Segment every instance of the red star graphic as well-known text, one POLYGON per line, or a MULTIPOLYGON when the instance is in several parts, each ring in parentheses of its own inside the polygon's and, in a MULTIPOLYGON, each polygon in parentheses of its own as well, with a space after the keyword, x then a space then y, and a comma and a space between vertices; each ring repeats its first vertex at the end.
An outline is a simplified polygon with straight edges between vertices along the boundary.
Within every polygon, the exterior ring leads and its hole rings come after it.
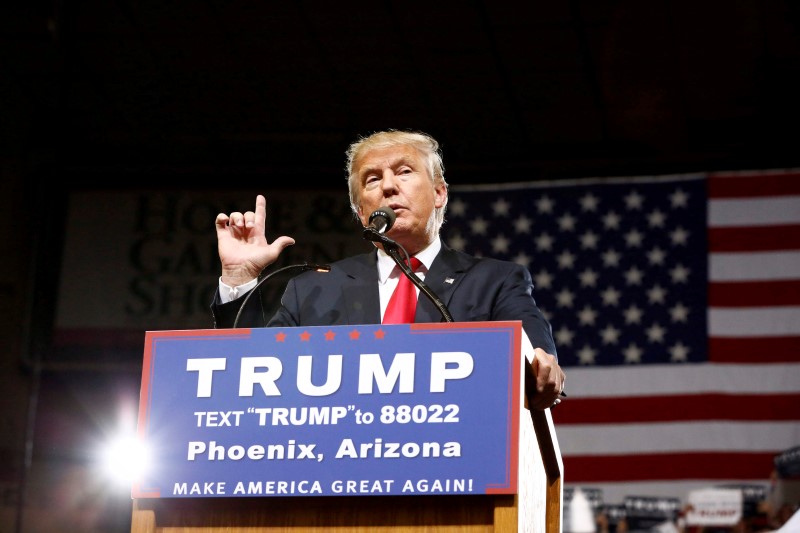
POLYGON ((351 340, 355 340, 359 339, 360 335, 360 333, 358 330, 354 330, 349 333, 349 336, 351 340))
POLYGON ((305 331, 304 332, 300 334, 300 337, 301 341, 306 341, 306 342, 310 340, 311 334, 305 331))
POLYGON ((381 329, 376 330, 374 333, 375 338, 381 340, 384 338, 385 334, 385 332, 381 329))
POLYGON ((331 341, 334 340, 336 334, 332 331, 329 330, 329 331, 325 333, 325 338, 327 341, 331 341))
POLYGON ((282 333, 277 333, 275 336, 276 342, 285 342, 286 334, 281 332, 282 333))

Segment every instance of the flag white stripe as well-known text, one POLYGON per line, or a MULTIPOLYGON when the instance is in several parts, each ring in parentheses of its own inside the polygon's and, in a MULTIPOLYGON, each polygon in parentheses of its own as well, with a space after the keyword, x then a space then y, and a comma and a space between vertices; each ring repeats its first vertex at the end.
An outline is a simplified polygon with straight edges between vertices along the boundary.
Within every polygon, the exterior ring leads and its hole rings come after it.
POLYGON ((789 196, 787 197, 769 197, 749 199, 714 199, 709 202, 708 218, 710 227, 765 226, 795 224, 800 223, 800 196, 789 196))
POLYGON ((795 446, 800 442, 800 423, 795 421, 779 422, 756 422, 706 421, 635 424, 560 424, 555 428, 562 455, 566 457, 573 455, 623 455, 635 453, 721 452, 739 452, 743 450, 750 452, 776 452, 795 446))
POLYGON ((781 364, 733 364, 717 365, 713 364, 673 365, 648 365, 644 367, 572 368, 567 371, 566 388, 570 398, 621 397, 712 393, 752 394, 800 393, 800 362, 781 364))
POLYGON ((800 278, 800 251, 780 251, 780 252, 740 253, 710 253, 709 258, 709 278, 711 282, 780 280, 795 279, 800 278))
MULTIPOLYGON (((788 307, 756 308, 710 308, 708 314, 708 329, 710 337, 753 337, 788 336, 797 335, 800 330, 800 307, 788 307)), ((800 347, 797 354, 800 355, 800 347)))

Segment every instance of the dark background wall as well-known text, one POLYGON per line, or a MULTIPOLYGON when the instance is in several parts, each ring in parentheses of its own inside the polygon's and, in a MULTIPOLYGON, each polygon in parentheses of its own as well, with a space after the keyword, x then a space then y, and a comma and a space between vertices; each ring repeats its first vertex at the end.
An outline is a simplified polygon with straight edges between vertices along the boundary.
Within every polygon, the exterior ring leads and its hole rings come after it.
MULTIPOLYGON (((118 392, 112 375, 64 378, 50 374, 44 391, 32 361, 48 348, 63 236, 68 193, 96 189, 201 190, 344 189, 343 151, 356 136, 387 127, 423 129, 443 144, 448 178, 454 184, 792 167, 800 166, 796 131, 800 116, 800 4, 790 0, 676 1, 544 1, 382 2, 66 1, 6 2, 0 10, 0 199, 3 216, 0 279, 2 350, 0 357, 0 531, 126 530, 129 501, 97 497, 84 502, 70 502, 70 469, 77 459, 30 448, 34 418, 57 439, 63 423, 38 410, 41 393, 70 405, 76 381, 98 402, 118 392), (50 465, 48 485, 55 493, 21 495, 32 462, 50 465), (66 518, 56 504, 79 511, 66 518)), ((96 291, 91 279, 68 280, 96 291)))
POLYGON ((66 178, 62 186, 231 186, 230 180, 272 187, 290 175, 299 178, 284 186, 336 180, 341 174, 343 148, 357 135, 385 127, 425 129, 443 141, 453 180, 476 182, 788 166, 798 162, 792 132, 800 113, 799 6, 787 0, 686 1, 444 2, 143 2, 17 2, 3 8, 3 144, 29 156, 28 163, 49 164, 66 178), (124 171, 137 171, 137 181, 126 180, 124 171))

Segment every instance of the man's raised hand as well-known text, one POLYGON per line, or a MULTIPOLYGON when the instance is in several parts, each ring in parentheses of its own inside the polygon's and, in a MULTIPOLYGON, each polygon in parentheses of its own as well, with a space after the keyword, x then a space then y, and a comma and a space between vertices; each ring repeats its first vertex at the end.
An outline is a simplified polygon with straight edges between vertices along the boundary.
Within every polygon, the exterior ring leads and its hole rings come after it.
POLYGON ((271 243, 266 239, 266 198, 259 194, 256 199, 255 211, 233 212, 229 215, 222 213, 218 214, 215 221, 218 244, 218 251, 222 267, 222 282, 233 287, 241 285, 257 277, 266 267, 275 262, 282 251, 296 242, 292 237, 280 236, 271 243))

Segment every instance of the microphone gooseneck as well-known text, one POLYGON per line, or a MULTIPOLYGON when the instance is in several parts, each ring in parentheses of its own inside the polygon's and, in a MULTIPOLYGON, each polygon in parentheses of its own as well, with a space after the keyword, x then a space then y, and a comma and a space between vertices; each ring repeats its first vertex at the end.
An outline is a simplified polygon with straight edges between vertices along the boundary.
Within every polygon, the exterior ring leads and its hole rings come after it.
POLYGON ((315 264, 306 262, 306 263, 288 265, 273 271, 261 278, 244 299, 237 313, 232 327, 236 328, 240 319, 243 310, 247 304, 250 298, 256 291, 261 284, 277 274, 290 269, 298 269, 302 271, 313 270, 320 272, 329 272, 331 269, 330 265, 324 264, 315 264))
POLYGON ((408 277, 411 281, 435 306, 442 316, 445 322, 454 322, 454 320, 445 304, 413 271, 409 266, 410 260, 409 255, 405 249, 398 243, 384 236, 382 241, 385 250, 400 268, 404 275, 408 277), (402 250, 403 254, 402 257, 398 250, 402 250))
POLYGON ((392 227, 396 217, 394 211, 388 207, 384 207, 373 212, 369 218, 370 225, 365 227, 363 233, 363 239, 383 244, 384 249, 400 268, 403 273, 436 307, 446 322, 455 322, 446 306, 441 300, 413 271, 408 265, 410 261, 409 255, 403 246, 384 234, 392 227), (386 226, 379 230, 384 222, 386 226), (399 250, 402 250, 402 257, 399 250))

